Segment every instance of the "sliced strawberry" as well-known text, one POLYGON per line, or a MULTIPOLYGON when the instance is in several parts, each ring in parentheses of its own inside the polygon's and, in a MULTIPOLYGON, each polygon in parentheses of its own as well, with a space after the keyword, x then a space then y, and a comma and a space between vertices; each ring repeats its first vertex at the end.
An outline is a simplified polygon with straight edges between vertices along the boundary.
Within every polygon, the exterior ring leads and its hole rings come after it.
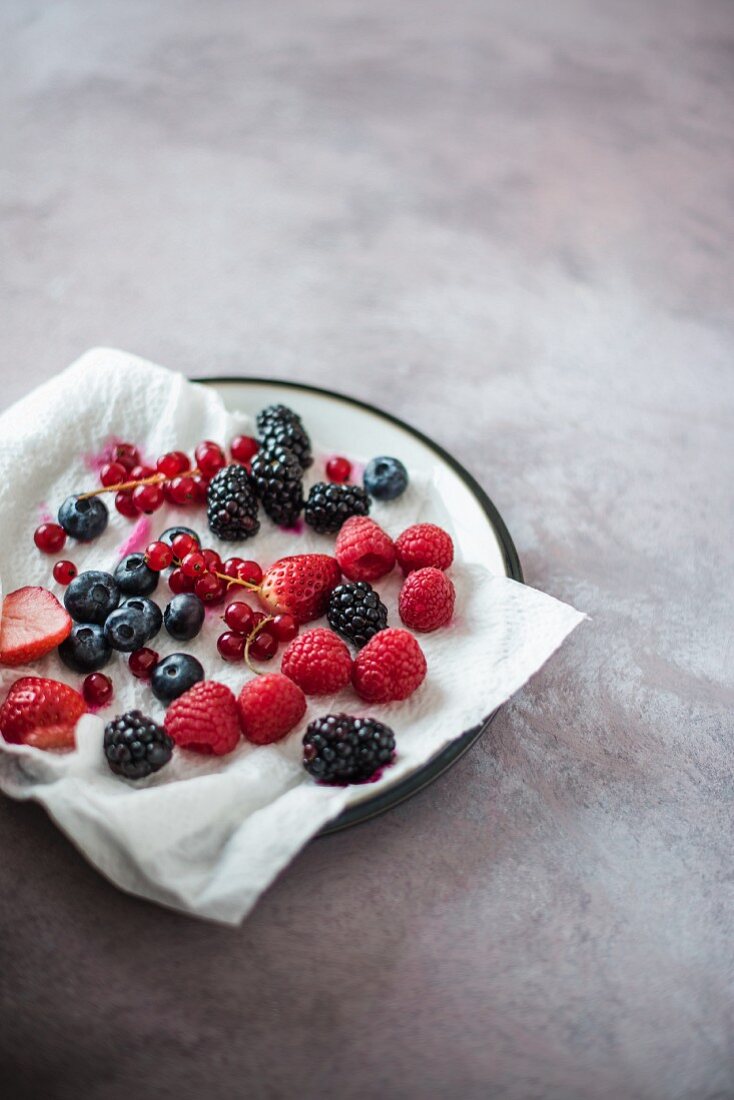
POLYGON ((302 624, 317 618, 325 613, 330 593, 341 580, 341 569, 333 557, 322 554, 304 554, 282 558, 267 570, 261 583, 259 594, 264 604, 275 614, 290 614, 302 624))
POLYGON ((10 593, 5 598, 2 605, 2 618, 0 622, 0 664, 12 667, 31 662, 43 656, 59 645, 71 632, 72 620, 55 595, 43 587, 27 586, 10 593))
POLYGON ((87 710, 83 697, 76 691, 64 683, 41 677, 20 677, 12 686, 0 711, 0 731, 7 742, 31 745, 40 749, 61 748, 73 748, 75 743, 74 730, 78 719, 87 710))

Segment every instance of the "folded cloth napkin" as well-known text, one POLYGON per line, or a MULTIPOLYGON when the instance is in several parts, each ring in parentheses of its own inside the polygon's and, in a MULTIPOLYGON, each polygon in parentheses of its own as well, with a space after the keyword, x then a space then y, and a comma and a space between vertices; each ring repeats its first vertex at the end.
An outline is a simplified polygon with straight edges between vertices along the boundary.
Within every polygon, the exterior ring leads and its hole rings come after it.
MULTIPOLYGON (((481 563, 457 560, 451 572, 457 591, 456 615, 448 628, 419 637, 430 670, 422 687, 406 703, 367 707, 349 689, 330 699, 311 699, 303 722, 281 743, 261 748, 244 742, 227 757, 211 758, 176 749, 171 764, 137 784, 111 774, 101 749, 104 722, 133 707, 161 721, 164 712, 147 685, 131 676, 124 655, 115 655, 106 670, 114 682, 115 696, 108 708, 79 720, 76 750, 58 754, 0 741, 0 788, 14 798, 38 800, 89 861, 119 887, 184 912, 230 924, 240 922, 266 888, 306 842, 346 807, 380 791, 422 766, 454 737, 475 725, 509 698, 547 659, 584 616, 551 597, 488 571, 481 563), (306 724, 317 715, 336 711, 373 715, 396 730, 397 759, 375 783, 330 788, 316 784, 301 767, 301 741, 306 724)), ((122 352, 97 348, 0 416, 0 554, 3 592, 36 583, 63 593, 51 579, 52 558, 34 550, 33 531, 69 494, 94 487, 101 453, 112 438, 133 440, 150 460, 170 449, 191 451, 202 438, 227 442, 238 432, 254 433, 250 416, 227 411, 216 391, 122 352)), ((110 507, 109 529, 91 545, 70 543, 65 553, 82 569, 113 569, 123 553, 140 548, 171 524, 194 526, 224 556, 243 552, 242 546, 220 543, 207 533, 204 510, 166 508, 133 524, 110 507)), ((373 507, 373 517, 395 536, 412 522, 434 519, 451 527, 430 469, 411 471, 411 487, 398 501, 373 507)), ((253 673, 218 658, 215 642, 222 629, 221 607, 209 610, 202 633, 190 643, 177 643, 162 631, 153 644, 161 656, 184 649, 200 659, 209 678, 224 681, 236 692, 253 673)), ((266 565, 286 554, 333 550, 333 537, 281 531, 264 518, 261 531, 243 553, 266 565)), ((0 670, 0 701, 18 675, 45 675, 80 687, 80 680, 52 653, 31 667, 0 670)), ((376 584, 396 626, 400 578, 395 574, 376 584)), ((163 577, 153 597, 164 607, 169 589, 163 577)), ((308 479, 318 480, 324 464, 317 458, 308 479)))

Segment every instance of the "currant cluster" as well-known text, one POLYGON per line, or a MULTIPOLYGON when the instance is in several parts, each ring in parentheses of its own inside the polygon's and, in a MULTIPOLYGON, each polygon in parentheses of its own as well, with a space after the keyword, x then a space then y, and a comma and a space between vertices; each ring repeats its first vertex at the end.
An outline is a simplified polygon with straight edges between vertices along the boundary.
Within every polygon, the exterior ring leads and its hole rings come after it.
POLYGON ((297 620, 290 614, 280 614, 273 617, 252 609, 247 603, 241 600, 236 600, 229 604, 224 613, 223 620, 229 629, 222 633, 217 640, 217 648, 220 655, 226 661, 239 662, 251 657, 259 661, 266 661, 274 658, 280 643, 287 643, 297 635, 299 628, 297 620))
POLYGON ((218 552, 210 548, 202 548, 199 536, 191 529, 179 527, 170 529, 157 541, 150 543, 145 549, 144 562, 147 568, 157 573, 171 569, 168 579, 169 588, 174 594, 193 593, 205 604, 216 604, 223 601, 229 588, 237 584, 254 590, 263 579, 263 571, 257 562, 236 557, 223 560, 218 552))

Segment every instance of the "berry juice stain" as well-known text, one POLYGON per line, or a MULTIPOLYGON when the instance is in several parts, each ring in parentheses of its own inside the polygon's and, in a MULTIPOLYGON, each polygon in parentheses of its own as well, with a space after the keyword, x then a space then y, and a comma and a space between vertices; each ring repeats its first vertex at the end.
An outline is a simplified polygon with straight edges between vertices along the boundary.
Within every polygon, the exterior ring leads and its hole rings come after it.
POLYGON ((112 461, 113 457, 114 449, 118 444, 124 442, 120 437, 112 436, 108 440, 100 452, 89 452, 82 455, 82 459, 86 468, 93 473, 98 474, 102 466, 112 461))
POLYGON ((53 516, 48 506, 45 502, 38 505, 38 520, 39 524, 48 523, 53 523, 57 522, 56 517, 53 516))
POLYGON ((151 540, 151 521, 148 516, 142 515, 136 522, 129 536, 118 550, 119 557, 122 558, 131 553, 142 552, 151 540))
POLYGON ((305 529, 305 524, 303 518, 298 518, 292 526, 286 526, 280 525, 278 529, 286 533, 298 536, 302 535, 305 529))

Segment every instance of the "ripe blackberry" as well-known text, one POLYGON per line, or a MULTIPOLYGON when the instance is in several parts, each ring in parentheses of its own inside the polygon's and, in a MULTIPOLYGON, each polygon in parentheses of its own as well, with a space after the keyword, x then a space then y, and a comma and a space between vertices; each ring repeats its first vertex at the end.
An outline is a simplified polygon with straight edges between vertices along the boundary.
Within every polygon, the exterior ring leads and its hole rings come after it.
POLYGON ((274 423, 294 422, 298 424, 302 423, 300 416, 287 406, 281 404, 269 405, 257 414, 256 422, 258 433, 261 434, 274 423))
POLYGON ((268 516, 277 524, 293 527, 303 507, 303 472, 297 456, 287 448, 275 445, 265 444, 252 459, 251 476, 254 489, 268 516))
POLYGON ((369 497, 362 487, 349 484, 335 484, 320 482, 312 486, 304 509, 304 520, 318 533, 332 533, 338 531, 347 518, 356 515, 367 515, 370 507, 369 497))
POLYGON ((250 538, 258 532, 260 525, 257 515, 258 504, 247 469, 240 465, 230 465, 221 469, 210 482, 207 492, 207 512, 209 525, 212 532, 221 539, 231 541, 250 538))
POLYGON ((331 628, 353 643, 357 648, 361 648, 376 634, 387 627, 387 609, 380 599, 378 593, 365 580, 352 583, 345 583, 337 586, 330 595, 327 616, 331 628))
POLYGON ((313 462, 310 439, 304 428, 300 416, 286 406, 278 404, 267 407, 260 412, 256 419, 259 436, 262 444, 277 447, 286 447, 295 454, 302 469, 307 469, 313 462))
POLYGON ((171 758, 174 743, 163 728, 136 709, 118 716, 105 726, 103 745, 105 756, 112 771, 129 779, 141 779, 162 768, 171 758))
POLYGON ((395 737, 391 729, 373 718, 334 714, 315 719, 308 726, 303 739, 303 766, 313 777, 325 784, 338 785, 363 782, 371 778, 380 767, 392 761, 395 749, 395 737))

